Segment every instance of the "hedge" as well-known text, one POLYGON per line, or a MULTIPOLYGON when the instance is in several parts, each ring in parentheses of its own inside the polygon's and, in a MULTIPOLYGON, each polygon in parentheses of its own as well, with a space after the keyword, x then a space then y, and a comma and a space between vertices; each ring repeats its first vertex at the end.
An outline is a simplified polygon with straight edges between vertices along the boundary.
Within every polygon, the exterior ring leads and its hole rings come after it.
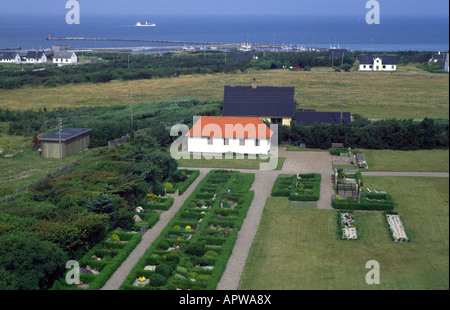
MULTIPOLYGON (((92 268, 100 268, 100 273, 96 275, 92 274, 80 274, 80 280, 85 284, 89 284, 88 290, 98 290, 102 288, 109 279, 141 241, 142 235, 138 233, 128 233, 113 231, 101 242, 95 246, 78 261, 81 268, 88 265, 92 268), (100 253, 107 254, 107 253, 111 254, 113 251, 118 253, 110 260, 104 260, 98 261, 92 258, 95 255, 100 253), (106 241, 114 235, 114 234, 118 236, 121 241, 127 241, 127 243, 114 242, 106 241)), ((61 280, 56 281, 51 290, 75 290, 79 289, 77 285, 68 285, 65 280, 65 275, 61 280)))
POLYGON ((178 183, 175 185, 175 189, 179 190, 179 195, 182 195, 187 189, 197 178, 200 174, 200 171, 198 170, 184 170, 189 177, 184 182, 178 183))
POLYGON ((384 194, 380 193, 362 193, 360 201, 353 199, 341 199, 335 198, 332 200, 332 204, 333 208, 337 209, 360 210, 373 210, 390 211, 394 209, 395 203, 391 195, 387 193, 384 194))
POLYGON ((145 197, 141 202, 142 206, 144 209, 153 210, 162 210, 166 211, 173 205, 174 199, 171 197, 163 197, 159 198, 161 202, 152 204, 147 202, 145 197))

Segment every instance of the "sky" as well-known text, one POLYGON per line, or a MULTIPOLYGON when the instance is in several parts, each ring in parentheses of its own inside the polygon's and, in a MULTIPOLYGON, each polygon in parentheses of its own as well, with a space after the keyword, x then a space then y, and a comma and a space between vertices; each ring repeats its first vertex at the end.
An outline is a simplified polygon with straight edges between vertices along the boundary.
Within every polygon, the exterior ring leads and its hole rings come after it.
MULTIPOLYGON (((78 0, 82 14, 99 15, 108 15, 121 14, 140 15, 144 13, 150 16, 165 14, 203 15, 224 14, 279 15, 364 15, 369 11, 365 4, 370 0, 78 0)), ((381 10, 381 14, 392 15, 449 15, 449 0, 378 0, 381 10)), ((67 14, 66 3, 70 0, 0 0, 1 8, 0 14, 63 14, 67 14)))

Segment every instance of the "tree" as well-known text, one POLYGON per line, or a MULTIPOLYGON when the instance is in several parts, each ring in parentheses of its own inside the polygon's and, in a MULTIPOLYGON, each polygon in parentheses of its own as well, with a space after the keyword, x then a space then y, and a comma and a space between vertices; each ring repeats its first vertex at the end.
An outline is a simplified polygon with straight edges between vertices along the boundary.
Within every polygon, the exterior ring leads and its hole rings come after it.
POLYGON ((4 235, 0 237, 0 278, 6 274, 6 278, 0 281, 0 288, 23 290, 31 290, 48 289, 53 285, 54 281, 61 277, 65 269, 65 264, 68 259, 67 256, 58 246, 51 242, 43 240, 37 234, 25 233, 18 233, 16 234, 4 235))

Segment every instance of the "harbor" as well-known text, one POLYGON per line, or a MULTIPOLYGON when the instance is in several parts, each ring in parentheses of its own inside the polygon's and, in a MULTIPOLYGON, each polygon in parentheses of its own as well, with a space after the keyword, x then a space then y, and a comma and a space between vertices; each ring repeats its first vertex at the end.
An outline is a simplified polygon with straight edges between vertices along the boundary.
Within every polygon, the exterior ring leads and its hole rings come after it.
MULTIPOLYGON (((83 48, 82 51, 103 51, 126 52, 133 52, 150 53, 157 52, 161 53, 166 52, 190 52, 210 50, 229 51, 240 51, 244 52, 257 51, 262 51, 275 52, 282 51, 289 52, 326 51, 329 49, 317 47, 309 47, 280 44, 254 43, 237 43, 215 42, 180 41, 170 40, 129 39, 115 38, 97 38, 75 37, 53 37, 49 36, 46 41, 81 41, 104 42, 135 42, 147 44, 145 46, 123 47, 105 47, 83 48)), ((74 52, 81 49, 73 48, 74 52)))

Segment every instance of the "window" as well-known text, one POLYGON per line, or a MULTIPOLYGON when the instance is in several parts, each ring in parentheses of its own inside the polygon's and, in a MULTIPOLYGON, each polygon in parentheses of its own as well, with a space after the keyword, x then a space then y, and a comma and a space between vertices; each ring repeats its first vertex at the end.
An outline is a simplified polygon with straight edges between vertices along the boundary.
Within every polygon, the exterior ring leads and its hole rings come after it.
POLYGON ((363 65, 364 70, 366 67, 366 65, 363 65))
POLYGON ((213 145, 213 139, 214 138, 210 137, 208 139, 207 137, 208 145, 213 145))
POLYGON ((259 139, 255 139, 255 146, 260 146, 260 140, 259 139))
POLYGON ((386 65, 383 65, 383 69, 386 69, 386 65))
POLYGON ((240 139, 240 143, 239 141, 240 145, 241 146, 245 146, 245 139, 240 139))
POLYGON ((392 65, 392 69, 395 69, 395 67, 396 66, 392 65))
POLYGON ((229 145, 229 138, 224 138, 224 145, 229 145))

